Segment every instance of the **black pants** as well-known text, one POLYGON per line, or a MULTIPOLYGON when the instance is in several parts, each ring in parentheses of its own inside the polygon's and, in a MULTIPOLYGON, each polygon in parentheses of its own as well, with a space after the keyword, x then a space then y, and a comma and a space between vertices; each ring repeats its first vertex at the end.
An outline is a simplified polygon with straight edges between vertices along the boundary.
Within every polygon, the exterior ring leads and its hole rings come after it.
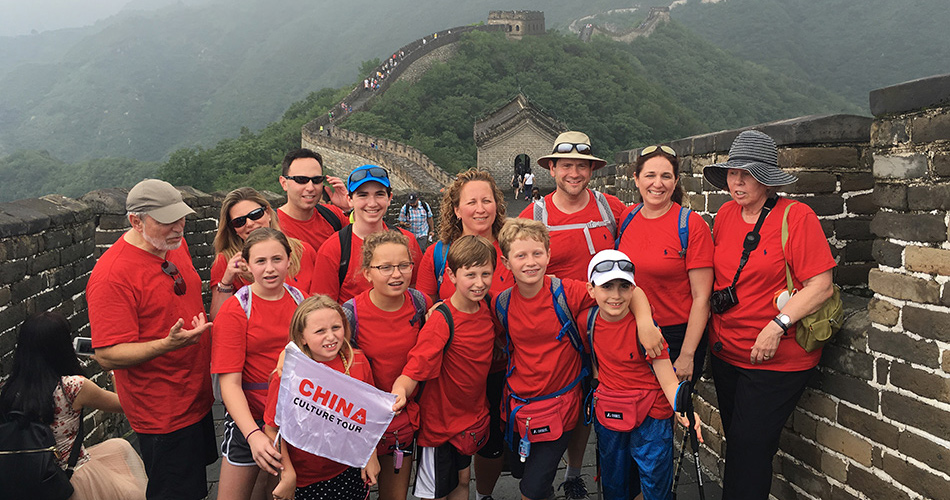
POLYGON ((739 368, 728 363, 713 355, 710 359, 726 441, 725 470, 723 480, 723 497, 732 500, 760 500, 768 498, 772 479, 772 460, 778 449, 781 431, 796 405, 815 369, 795 372, 786 372, 739 368))
POLYGON ((215 462, 219 458, 212 415, 210 411, 203 419, 191 425, 167 434, 138 434, 142 457, 148 479, 146 497, 150 500, 194 500, 206 498, 208 491, 206 476, 206 466, 215 462))

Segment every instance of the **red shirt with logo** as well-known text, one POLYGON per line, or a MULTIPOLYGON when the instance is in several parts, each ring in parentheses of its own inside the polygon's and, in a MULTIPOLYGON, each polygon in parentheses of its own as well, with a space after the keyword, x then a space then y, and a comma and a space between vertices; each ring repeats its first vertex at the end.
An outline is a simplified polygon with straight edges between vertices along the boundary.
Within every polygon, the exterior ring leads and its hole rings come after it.
MULTIPOLYGON (((440 299, 445 300, 449 299, 455 292, 455 286, 448 276, 449 270, 447 262, 445 264, 442 282, 440 286, 435 276, 434 253, 437 245, 433 244, 428 247, 418 267, 419 271, 416 288, 429 296, 436 296, 440 299)), ((496 263, 490 292, 493 296, 514 285, 510 270, 506 268, 502 262, 502 255, 500 247, 496 239, 493 243, 496 250, 496 263)), ((447 252, 444 261, 447 261, 447 252)), ((443 248, 444 252, 448 245, 443 248)))

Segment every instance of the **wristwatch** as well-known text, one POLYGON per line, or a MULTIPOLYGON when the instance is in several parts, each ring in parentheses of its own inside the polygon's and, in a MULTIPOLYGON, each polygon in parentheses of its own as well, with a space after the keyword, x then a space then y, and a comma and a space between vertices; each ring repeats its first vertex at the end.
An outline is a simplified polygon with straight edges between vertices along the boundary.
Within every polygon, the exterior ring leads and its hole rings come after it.
POLYGON ((783 335, 788 333, 788 329, 792 323, 791 318, 786 314, 781 313, 774 318, 773 317, 773 321, 781 327, 784 333, 783 335))

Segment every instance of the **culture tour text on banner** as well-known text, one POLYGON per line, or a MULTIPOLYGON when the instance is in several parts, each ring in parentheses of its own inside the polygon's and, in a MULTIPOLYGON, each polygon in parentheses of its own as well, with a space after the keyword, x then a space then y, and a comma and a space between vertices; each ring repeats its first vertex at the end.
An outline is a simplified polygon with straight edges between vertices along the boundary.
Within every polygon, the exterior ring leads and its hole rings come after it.
POLYGON ((275 420, 285 441, 297 448, 354 467, 365 467, 375 450, 378 442, 393 418, 392 406, 395 401, 395 395, 381 391, 370 385, 335 370, 309 358, 291 341, 285 348, 285 357, 276 409, 275 420))

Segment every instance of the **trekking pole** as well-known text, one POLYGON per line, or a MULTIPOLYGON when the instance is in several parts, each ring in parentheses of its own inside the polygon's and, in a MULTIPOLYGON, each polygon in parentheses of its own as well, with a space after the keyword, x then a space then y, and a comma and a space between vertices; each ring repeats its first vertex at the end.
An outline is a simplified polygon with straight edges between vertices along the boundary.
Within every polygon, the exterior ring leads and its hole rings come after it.
POLYGON ((682 469, 684 454, 685 456, 688 437, 688 431, 684 431, 683 438, 678 455, 676 460, 676 464, 674 468, 675 472, 671 488, 672 500, 676 500, 677 495, 676 494, 677 487, 682 469))
POLYGON ((690 382, 690 394, 685 402, 687 409, 687 418, 689 422, 689 428, 688 430, 696 469, 700 500, 705 500, 704 489, 699 453, 699 444, 697 434, 695 428, 695 423, 694 408, 691 391, 692 387, 690 382))

